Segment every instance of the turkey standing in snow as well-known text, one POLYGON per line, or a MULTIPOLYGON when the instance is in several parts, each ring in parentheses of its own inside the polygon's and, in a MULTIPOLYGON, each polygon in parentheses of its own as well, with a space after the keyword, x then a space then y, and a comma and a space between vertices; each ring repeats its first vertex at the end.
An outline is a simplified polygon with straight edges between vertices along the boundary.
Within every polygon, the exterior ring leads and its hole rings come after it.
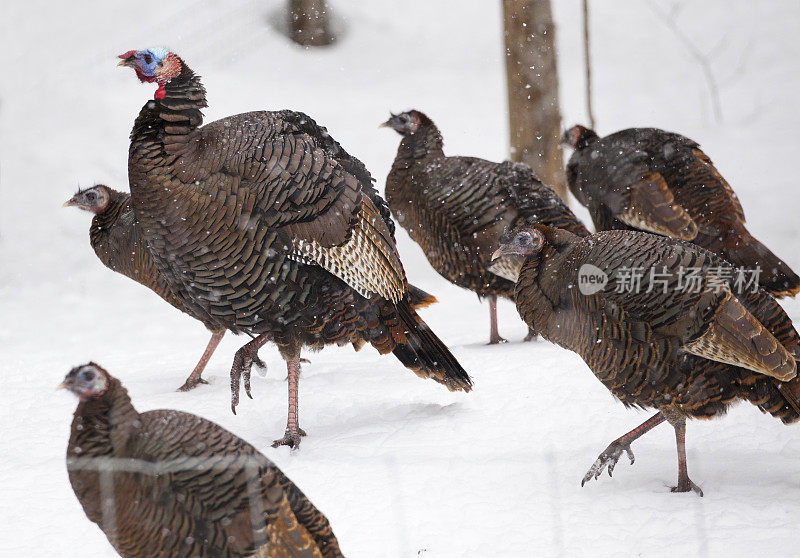
POLYGON ((119 381, 94 362, 70 370, 61 386, 73 392, 80 400, 73 419, 67 453, 67 467, 71 485, 88 518, 99 526, 118 553, 125 558, 184 557, 338 557, 342 555, 327 519, 277 467, 248 443, 215 423, 195 415, 174 410, 156 410, 140 413, 133 407, 126 390, 119 381))
POLYGON ((570 189, 577 199, 589 209, 597 231, 616 229, 641 230, 690 241, 719 255, 735 266, 760 271, 760 284, 774 297, 793 296, 800 292, 800 276, 748 232, 741 204, 732 189, 697 143, 681 135, 652 128, 635 128, 623 130, 602 138, 593 131, 582 126, 575 126, 564 133, 564 142, 575 149, 567 165, 567 177, 570 189))
POLYGON ((181 302, 216 326, 256 336, 236 353, 231 372, 232 406, 235 410, 242 376, 249 396, 249 373, 256 350, 268 341, 275 342, 288 365, 289 407, 286 435, 274 443, 297 447, 303 432, 299 429, 297 397, 301 347, 317 349, 332 343, 372 344, 381 354, 390 352, 418 375, 436 380, 452 390, 470 391, 472 381, 454 357, 411 307, 408 283, 395 245, 393 224, 385 203, 375 191, 369 171, 308 116, 294 111, 252 112, 226 118, 200 127, 207 96, 199 78, 176 54, 157 48, 124 53, 119 64, 133 68, 141 81, 158 83, 155 98, 144 105, 133 127, 129 157, 129 178, 134 210, 157 267, 181 302))
MULTIPOLYGON (((509 162, 497 163, 478 158, 444 155, 442 135, 433 122, 420 111, 413 110, 390 117, 382 126, 391 127, 403 137, 386 183, 386 197, 390 208, 398 222, 421 247, 433 268, 450 282, 488 298, 490 311, 490 344, 506 341, 498 334, 496 307, 497 296, 512 298, 520 262, 511 257, 492 263, 491 256, 503 231, 524 224, 532 225, 540 223, 567 229, 583 237, 589 232, 553 191, 539 181, 527 165, 509 162)), ((531 331, 527 340, 536 334, 531 331)))
MULTIPOLYGON (((99 184, 85 190, 81 190, 63 205, 72 206, 94 213, 90 230, 90 242, 98 257, 105 266, 114 271, 120 273, 149 288, 174 307, 201 321, 211 331, 212 336, 199 362, 179 390, 187 391, 202 383, 208 383, 200 377, 206 365, 225 333, 225 328, 216 329, 215 325, 209 321, 204 321, 202 315, 194 314, 172 292, 164 277, 159 273, 155 266, 142 234, 142 228, 136 221, 130 201, 130 194, 117 191, 99 184)), ((264 364, 256 357, 256 361, 263 368, 264 364)))
MULTIPOLYGON (((142 234, 141 226, 136 221, 130 201, 130 194, 117 191, 99 184, 75 194, 64 206, 74 206, 95 214, 90 229, 90 242, 96 254, 105 266, 134 280, 150 289, 176 308, 202 321, 200 317, 190 314, 179 298, 172 293, 164 278, 159 273, 154 264, 142 234)), ((225 329, 215 330, 206 322, 206 326, 213 334, 198 364, 179 390, 187 391, 206 381, 202 379, 201 374, 225 333, 225 329)), ((410 284, 411 305, 417 310, 436 302, 435 297, 410 284)), ((256 354, 253 362, 262 368, 267 367, 256 354)))
POLYGON ((497 257, 510 254, 525 257, 515 292, 517 308, 523 319, 546 339, 578 353, 604 385, 627 406, 656 408, 659 413, 609 445, 589 470, 582 483, 599 476, 607 466, 610 475, 623 451, 634 463, 630 443, 666 419, 675 429, 679 462, 678 484, 672 491, 700 490, 688 477, 685 452, 685 419, 710 418, 723 414, 731 403, 744 399, 788 424, 800 419, 800 380, 796 373, 796 359, 800 358, 800 339, 787 315, 770 295, 761 289, 743 288, 737 279, 726 279, 723 270, 731 268, 717 256, 688 242, 635 231, 606 231, 585 238, 544 226, 522 229, 496 252, 497 257), (693 279, 681 271, 697 269, 693 279))

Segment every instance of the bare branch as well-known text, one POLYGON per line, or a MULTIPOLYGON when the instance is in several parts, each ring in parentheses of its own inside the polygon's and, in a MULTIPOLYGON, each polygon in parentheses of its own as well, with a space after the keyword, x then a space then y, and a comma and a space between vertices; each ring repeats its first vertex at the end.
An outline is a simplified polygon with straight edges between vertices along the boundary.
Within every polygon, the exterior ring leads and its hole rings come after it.
POLYGON ((654 2, 650 1, 647 4, 656 15, 673 33, 686 48, 692 56, 698 63, 706 80, 710 93, 712 108, 717 125, 722 122, 722 116, 720 103, 719 90, 708 59, 692 42, 690 38, 682 31, 675 21, 674 16, 679 10, 678 5, 674 6, 670 14, 663 12, 654 2))

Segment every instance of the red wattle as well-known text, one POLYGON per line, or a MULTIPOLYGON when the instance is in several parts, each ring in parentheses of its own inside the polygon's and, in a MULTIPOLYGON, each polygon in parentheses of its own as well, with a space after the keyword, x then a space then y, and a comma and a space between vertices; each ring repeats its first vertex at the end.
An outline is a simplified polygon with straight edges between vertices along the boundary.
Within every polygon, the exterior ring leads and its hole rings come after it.
POLYGON ((157 100, 161 100, 165 97, 166 93, 164 88, 163 85, 159 85, 159 86, 155 93, 154 98, 157 100))

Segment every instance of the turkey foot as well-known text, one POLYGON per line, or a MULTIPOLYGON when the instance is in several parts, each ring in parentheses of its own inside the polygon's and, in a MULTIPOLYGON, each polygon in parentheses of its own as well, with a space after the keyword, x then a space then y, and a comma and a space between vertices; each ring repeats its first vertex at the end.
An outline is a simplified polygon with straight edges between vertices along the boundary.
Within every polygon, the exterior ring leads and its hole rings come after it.
POLYGON ((538 338, 538 333, 532 329, 530 327, 528 333, 524 338, 523 341, 524 342, 536 341, 538 338))
POLYGON ((298 449, 301 438, 302 437, 307 435, 303 429, 299 428, 293 433, 288 427, 283 437, 277 440, 273 441, 272 446, 274 448, 284 445, 288 446, 293 449, 298 449))
POLYGON ((299 404, 298 400, 299 382, 300 364, 299 351, 287 358, 288 400, 288 404, 287 425, 284 437, 273 442, 272 447, 278 447, 282 445, 287 445, 291 448, 296 450, 299 446, 301 437, 307 435, 299 426, 299 404))
POLYGON ((184 392, 192 390, 200 384, 209 384, 206 380, 202 379, 201 375, 205 367, 225 334, 225 330, 221 330, 213 333, 200 360, 192 372, 178 391, 184 392))
POLYGON ((634 456, 630 446, 632 442, 651 430, 656 426, 667 420, 662 412, 659 412, 641 424, 611 443, 598 458, 581 481, 581 486, 593 478, 597 479, 600 475, 605 467, 608 467, 609 476, 612 476, 613 470, 623 451, 626 452, 632 464, 634 463, 634 456))
POLYGON ((675 430, 678 459, 678 482, 677 486, 671 488, 671 492, 687 492, 692 490, 702 497, 704 492, 689 478, 686 459, 685 442, 685 434, 686 428, 685 419, 681 418, 677 419, 673 418, 671 421, 675 430))
POLYGON ((701 498, 704 495, 702 489, 697 485, 687 476, 685 479, 679 479, 678 486, 671 487, 671 492, 676 493, 695 491, 701 498))
POLYGON ((197 378, 188 377, 182 386, 177 389, 177 391, 184 392, 190 391, 196 387, 201 384, 208 384, 209 382, 198 375, 197 378))
POLYGON ((610 477, 611 477, 614 469, 623 452, 626 452, 632 465, 635 459, 629 443, 621 442, 620 440, 616 440, 609 445, 601 454, 588 471, 581 482, 581 486, 584 486, 586 482, 593 478, 597 479, 602 473, 606 466, 610 477))
POLYGON ((240 348, 236 353, 233 362, 230 374, 231 390, 231 408, 233 413, 236 414, 236 407, 239 402, 240 381, 243 379, 245 391, 248 397, 252 399, 250 388, 250 374, 253 363, 262 368, 266 367, 265 363, 258 357, 258 351, 269 339, 265 333, 258 336, 240 348))

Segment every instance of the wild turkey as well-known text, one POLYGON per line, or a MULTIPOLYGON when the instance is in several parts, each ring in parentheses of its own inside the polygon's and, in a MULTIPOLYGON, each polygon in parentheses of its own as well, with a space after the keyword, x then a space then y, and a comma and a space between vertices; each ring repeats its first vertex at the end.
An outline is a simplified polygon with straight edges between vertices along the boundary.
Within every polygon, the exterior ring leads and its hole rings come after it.
POLYGON ((578 200, 590 210, 596 230, 629 229, 656 233, 690 241, 719 255, 735 266, 760 270, 760 284, 774 297, 793 296, 800 292, 800 277, 785 263, 751 235, 746 228, 742 206, 732 189, 697 143, 681 135, 652 128, 636 128, 623 130, 602 138, 593 131, 582 126, 575 126, 565 133, 564 141, 575 149, 567 165, 567 176, 570 189, 578 200))
POLYGON ((526 257, 515 290, 517 308, 523 319, 546 339, 578 353, 604 385, 627 406, 656 408, 659 412, 645 423, 611 443, 588 471, 581 484, 599 476, 607 466, 610 475, 624 450, 633 462, 630 443, 666 419, 675 427, 679 464, 678 484, 673 491, 701 490, 688 478, 685 454, 685 419, 710 418, 723 414, 731 403, 745 399, 787 424, 800 419, 800 380, 796 373, 800 339, 787 315, 770 295, 731 274, 732 268, 715 254, 687 242, 635 231, 606 231, 584 238, 545 226, 522 229, 496 252, 498 257, 509 254, 526 257))
POLYGON ((294 111, 253 112, 230 117, 200 127, 207 96, 199 78, 178 56, 161 48, 123 53, 120 64, 134 68, 141 81, 158 83, 155 99, 145 103, 133 127, 129 157, 129 177, 134 209, 157 267, 181 302, 218 327, 257 336, 237 352, 231 371, 232 409, 237 406, 240 377, 249 396, 249 372, 256 350, 270 340, 278 346, 289 370, 289 408, 286 435, 274 443, 297 446, 303 433, 298 426, 297 390, 301 346, 316 349, 332 343, 351 343, 357 348, 368 342, 381 353, 393 352, 405 366, 454 390, 470 391, 472 381, 454 357, 412 308, 407 280, 396 249, 388 208, 373 187, 369 171, 308 116, 294 111))
POLYGON ((290 480, 269 460, 248 443, 215 423, 195 415, 174 410, 155 410, 142 413, 137 412, 122 384, 97 364, 91 362, 71 370, 61 385, 74 393, 80 400, 73 419, 67 451, 67 467, 71 485, 88 518, 99 526, 118 553, 125 558, 186 557, 342 557, 337 540, 326 518, 290 480))
MULTIPOLYGON (((448 281, 488 298, 490 310, 490 345, 503 341, 497 330, 496 296, 512 297, 519 264, 511 257, 492 263, 491 255, 503 230, 525 223, 530 225, 541 223, 569 230, 578 235, 585 235, 589 232, 553 191, 538 180, 530 168, 521 164, 509 162, 496 163, 475 157, 444 156, 442 135, 434 123, 421 111, 411 110, 392 117, 381 125, 391 127, 403 137, 386 183, 386 198, 392 212, 399 223, 420 246, 434 269, 448 281)), ((536 334, 531 330, 528 339, 536 334)))
POLYGON ((166 281, 156 268, 142 234, 141 226, 136 221, 130 200, 130 194, 117 191, 101 184, 99 184, 85 190, 81 190, 63 205, 72 206, 94 213, 90 230, 90 242, 96 254, 105 266, 132 279, 150 289, 176 308, 203 322, 211 332, 212 336, 200 360, 185 382, 179 389, 185 391, 192 389, 201 383, 208 383, 200 377, 206 365, 225 333, 225 328, 219 328, 199 315, 195 314, 174 295, 166 281))
MULTIPOLYGON (((96 254, 105 266, 132 279, 149 288, 176 308, 202 321, 200 317, 192 314, 171 291, 164 278, 155 267, 130 203, 130 194, 118 191, 101 184, 75 193, 63 206, 74 206, 95 214, 90 229, 90 242, 96 254)), ((213 334, 198 364, 179 390, 187 391, 206 381, 202 379, 201 374, 225 333, 225 329, 214 331, 212 325, 205 324, 213 334)), ((412 306, 417 310, 436 302, 435 297, 410 284, 410 297, 412 306)), ((256 355, 254 360, 262 369, 266 366, 256 355)))

